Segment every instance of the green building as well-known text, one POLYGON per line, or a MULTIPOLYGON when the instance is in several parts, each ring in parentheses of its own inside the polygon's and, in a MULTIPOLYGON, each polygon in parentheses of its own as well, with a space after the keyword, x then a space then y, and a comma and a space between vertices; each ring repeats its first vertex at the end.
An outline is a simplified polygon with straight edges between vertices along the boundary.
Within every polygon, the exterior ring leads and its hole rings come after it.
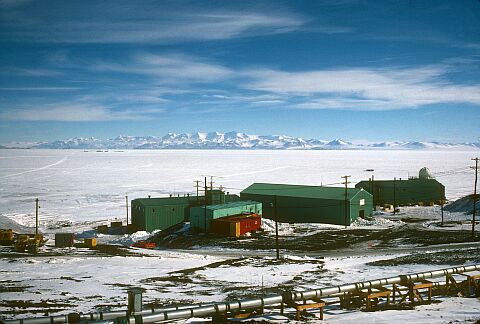
POLYGON ((355 188, 361 188, 373 194, 373 200, 376 205, 393 205, 397 206, 422 205, 441 204, 445 199, 445 187, 435 179, 410 178, 406 180, 373 180, 362 181, 356 184, 355 188))
POLYGON ((213 205, 207 205, 205 211, 205 206, 192 207, 190 210, 190 226, 204 231, 209 231, 211 227, 211 221, 215 219, 231 216, 254 213, 262 215, 262 204, 255 201, 237 201, 223 204, 213 205))
POLYGON ((371 217, 373 210, 372 195, 363 189, 348 188, 346 198, 345 195, 345 188, 337 187, 309 186, 261 183, 255 183, 250 186, 241 192, 240 197, 243 200, 252 200, 261 202, 263 207, 263 218, 276 219, 281 222, 298 223, 322 223, 342 225, 349 225, 359 217, 366 218, 371 217))
MULTIPOLYGON (((205 205, 205 196, 184 196, 182 197, 144 198, 135 199, 131 201, 131 222, 135 230, 142 230, 150 232, 157 229, 164 230, 183 222, 188 221, 191 208, 196 206, 205 205)), ((219 190, 207 190, 207 205, 218 204, 222 204, 226 202, 237 201, 240 199, 238 195, 227 195, 219 190)))

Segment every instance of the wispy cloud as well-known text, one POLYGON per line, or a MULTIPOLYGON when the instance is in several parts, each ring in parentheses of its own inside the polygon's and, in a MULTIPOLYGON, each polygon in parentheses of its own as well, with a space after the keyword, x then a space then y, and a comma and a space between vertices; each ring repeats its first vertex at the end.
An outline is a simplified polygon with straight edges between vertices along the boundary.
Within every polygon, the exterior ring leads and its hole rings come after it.
POLYGON ((143 52, 135 55, 127 63, 116 63, 101 61, 93 63, 90 67, 93 71, 146 75, 156 78, 157 82, 162 83, 175 81, 178 82, 213 82, 228 78, 233 75, 233 71, 219 64, 212 63, 193 56, 181 54, 173 54, 159 55, 143 52))
POLYGON ((61 91, 68 91, 81 89, 78 87, 66 87, 46 86, 40 86, 38 87, 0 87, 0 91, 50 91, 54 92, 61 91))
POLYGON ((4 8, 5 9, 20 6, 27 3, 34 1, 32 0, 0 0, 0 8, 4 8))
POLYGON ((52 1, 47 5, 37 8, 22 8, 22 11, 11 11, 2 15, 3 20, 9 23, 8 31, 1 33, 3 39, 48 42, 87 43, 170 43, 174 42, 216 40, 256 35, 280 34, 297 30, 306 23, 306 19, 290 13, 273 10, 262 12, 258 12, 246 10, 235 10, 198 7, 191 3, 178 3, 163 1, 144 1, 140 3, 128 1, 103 2, 88 6, 52 1))
POLYGON ((1 71, 0 70, 0 74, 7 75, 25 76, 28 77, 50 77, 59 76, 63 73, 55 70, 40 68, 6 68, 1 71))
POLYGON ((152 116, 163 112, 163 109, 131 109, 119 111, 96 105, 77 104, 66 103, 62 104, 52 104, 35 107, 21 108, 0 112, 0 120, 19 121, 51 121, 74 122, 101 121, 130 120, 142 120, 151 119, 152 116))
POLYGON ((361 68, 326 70, 302 72, 290 72, 274 70, 263 70, 246 72, 253 80, 245 86, 249 89, 253 89, 281 95, 298 96, 299 98, 294 106, 299 108, 320 109, 345 109, 386 110, 418 107, 425 105, 441 103, 463 103, 480 104, 480 84, 470 85, 451 83, 445 77, 450 67, 441 65, 416 68, 391 68, 377 69, 361 68))

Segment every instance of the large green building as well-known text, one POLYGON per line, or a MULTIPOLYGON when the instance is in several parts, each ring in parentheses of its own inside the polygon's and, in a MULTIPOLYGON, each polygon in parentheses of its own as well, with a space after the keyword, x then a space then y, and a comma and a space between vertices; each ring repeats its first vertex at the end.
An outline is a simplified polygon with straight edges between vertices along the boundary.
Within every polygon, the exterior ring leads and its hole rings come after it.
POLYGON ((290 223, 322 223, 342 225, 349 225, 359 217, 366 218, 372 216, 373 209, 372 200, 372 195, 363 189, 349 188, 345 197, 345 188, 339 187, 308 186, 264 183, 255 183, 250 186, 241 192, 240 196, 242 200, 254 200, 262 203, 263 211, 262 217, 290 223))
POLYGON ((375 205, 384 205, 388 204, 398 206, 403 206, 423 204, 441 204, 445 199, 445 188, 441 183, 434 179, 411 178, 406 180, 397 179, 397 180, 373 180, 362 181, 356 184, 355 188, 361 188, 373 194, 373 200, 375 205))
MULTIPOLYGON (((196 206, 205 205, 205 200, 204 196, 185 196, 181 197, 147 198, 135 199, 131 201, 131 222, 135 230, 142 230, 150 232, 157 229, 164 230, 188 220, 191 208, 196 206)), ((236 195, 225 195, 221 190, 209 190, 207 193, 207 205, 220 204, 227 202, 238 201, 240 198, 236 195)))
POLYGON ((190 210, 190 226, 204 231, 209 231, 211 227, 211 222, 212 220, 230 216, 255 213, 261 215, 262 213, 262 204, 255 201, 237 201, 223 204, 213 205, 207 205, 205 211, 205 206, 192 207, 190 210))

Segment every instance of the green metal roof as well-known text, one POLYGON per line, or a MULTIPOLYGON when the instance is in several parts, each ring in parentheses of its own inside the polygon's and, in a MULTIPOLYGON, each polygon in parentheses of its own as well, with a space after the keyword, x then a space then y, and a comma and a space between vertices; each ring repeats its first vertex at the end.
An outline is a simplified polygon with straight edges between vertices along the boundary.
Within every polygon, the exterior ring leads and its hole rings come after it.
MULTIPOLYGON (((213 205, 209 205, 207 206, 207 210, 218 210, 232 208, 245 206, 247 205, 260 204, 262 203, 254 201, 248 200, 244 201, 238 201, 221 204, 213 205)), ((204 206, 203 206, 199 206, 197 207, 204 208, 204 206)))
MULTIPOLYGON (((430 179, 414 178, 411 178, 407 179, 399 179, 393 180, 395 179, 387 180, 374 180, 374 183, 379 184, 377 183, 385 184, 392 183, 392 185, 394 181, 399 184, 401 183, 403 184, 408 183, 406 184, 419 183, 437 183, 443 186, 440 182, 435 179, 431 178, 430 179)), ((370 183, 372 181, 368 180, 363 180, 359 182, 358 181, 357 185, 361 185, 370 183)))
MULTIPOLYGON (((175 205, 189 204, 187 203, 192 202, 197 201, 197 197, 195 195, 185 196, 179 197, 168 197, 146 198, 138 198, 133 200, 140 203, 146 207, 149 206, 175 205)), ((237 200, 241 198, 237 195, 233 194, 229 194, 224 196, 226 201, 237 200)), ((203 201, 205 196, 199 196, 198 199, 203 201)))
POLYGON ((196 196, 192 196, 188 197, 174 197, 152 198, 142 198, 134 199, 135 201, 140 203, 145 206, 152 206, 173 205, 179 205, 188 204, 190 200, 191 201, 192 201, 196 200, 196 196))
MULTIPOLYGON (((335 200, 345 200, 345 187, 334 187, 314 186, 298 185, 282 184, 260 183, 254 183, 241 192, 243 194, 252 194, 274 196, 280 196, 306 198, 324 199, 335 200)), ((353 198, 362 189, 354 188, 347 188, 347 195, 348 199, 353 198)))

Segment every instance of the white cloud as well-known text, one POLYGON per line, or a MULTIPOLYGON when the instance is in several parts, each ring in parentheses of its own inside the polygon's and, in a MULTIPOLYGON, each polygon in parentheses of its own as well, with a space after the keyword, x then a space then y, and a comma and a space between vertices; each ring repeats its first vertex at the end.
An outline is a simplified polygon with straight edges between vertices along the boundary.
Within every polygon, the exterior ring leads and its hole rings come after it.
POLYGON ((33 68, 6 68, 1 71, 0 70, 0 74, 7 75, 15 75, 31 77, 51 77, 60 76, 64 74, 61 72, 49 69, 33 68))
POLYGON ((104 72, 112 72, 132 74, 147 75, 157 78, 158 83, 181 82, 213 82, 225 79, 230 77, 234 74, 230 69, 220 65, 208 62, 196 57, 180 54, 157 55, 149 53, 140 53, 133 56, 132 60, 126 64, 106 62, 96 62, 89 67, 93 70, 104 72))
POLYGON ((251 82, 245 86, 249 89, 258 90, 281 95, 296 96, 300 97, 299 101, 294 107, 314 109, 348 109, 385 110, 405 108, 412 108, 424 105, 440 103, 463 103, 480 104, 480 85, 471 85, 457 84, 446 81, 444 76, 449 70, 447 66, 428 66, 419 68, 368 69, 364 68, 326 70, 302 72, 290 72, 271 70, 250 71, 245 74, 251 78, 251 82))
POLYGON ((75 104, 66 104, 45 105, 38 107, 19 108, 0 112, 0 120, 31 121, 51 121, 74 122, 99 121, 130 120, 142 120, 149 119, 154 115, 164 111, 161 109, 133 109, 118 111, 109 109, 105 107, 95 105, 75 104))
POLYGON ((53 92, 60 91, 66 91, 77 90, 81 88, 75 87, 65 87, 45 86, 40 86, 38 87, 1 87, 0 90, 5 91, 55 91, 53 92))
POLYGON ((2 32, 4 38, 49 42, 86 43, 173 43, 187 41, 198 41, 227 39, 255 35, 263 35, 285 33, 297 30, 307 22, 304 18, 288 13, 275 10, 258 12, 246 10, 220 10, 212 8, 197 8, 191 4, 183 5, 159 1, 137 3, 129 1, 102 2, 86 6, 82 4, 65 4, 52 2, 50 6, 46 6, 29 13, 29 8, 22 8, 22 11, 8 13, 3 15, 3 20, 9 22, 8 33, 2 32))
POLYGON ((5 8, 3 9, 10 8, 20 6, 27 3, 32 2, 32 0, 0 0, 0 8, 5 8))

